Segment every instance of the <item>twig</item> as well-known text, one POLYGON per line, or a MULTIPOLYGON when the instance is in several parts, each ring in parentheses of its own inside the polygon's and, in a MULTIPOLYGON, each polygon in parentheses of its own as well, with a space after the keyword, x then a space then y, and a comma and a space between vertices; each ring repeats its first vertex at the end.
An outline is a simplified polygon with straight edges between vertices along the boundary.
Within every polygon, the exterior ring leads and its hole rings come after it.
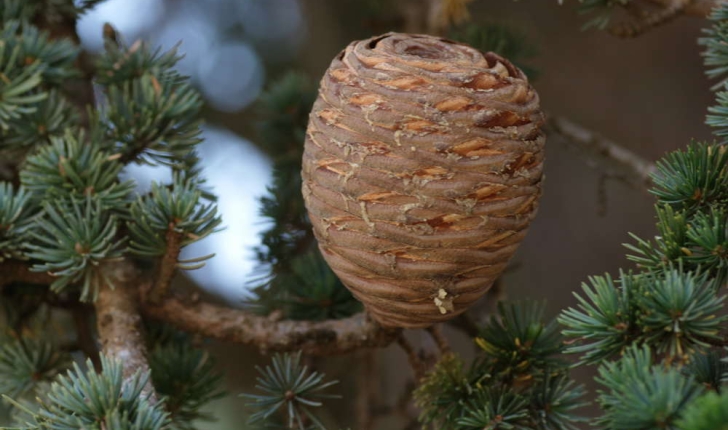
MULTIPOLYGON (((149 367, 141 317, 139 311, 138 275, 135 267, 129 261, 122 261, 117 263, 109 263, 104 269, 114 280, 114 287, 102 286, 99 291, 98 298, 95 303, 98 331, 103 353, 122 362, 125 380, 131 377, 138 371, 145 372, 149 371, 149 367)), ((152 402, 156 401, 156 395, 149 381, 142 391, 152 402)))
POLYGON ((89 324, 89 318, 88 309, 82 305, 78 304, 70 309, 76 330, 78 348, 91 360, 96 371, 100 372, 102 369, 98 346, 97 345, 93 335, 91 327, 89 324))
MULTIPOLYGON (((306 354, 321 356, 343 354, 362 348, 384 347, 393 342, 399 333, 399 329, 385 328, 361 313, 345 319, 316 322, 306 321, 279 321, 263 316, 255 315, 249 312, 206 303, 187 303, 172 296, 156 306, 145 299, 141 304, 141 312, 147 317, 168 323, 182 330, 208 337, 231 342, 253 345, 264 351, 286 351, 301 350, 306 354)), ((28 265, 21 262, 5 262, 0 265, 0 286, 18 281, 30 282, 30 279, 39 284, 49 284, 55 279, 49 275, 29 272, 28 265)), ((142 278, 132 281, 127 281, 119 284, 133 284, 134 288, 148 291, 152 280, 142 278)), ((99 294, 109 295, 117 293, 104 288, 99 294)), ((127 267, 126 271, 131 271, 130 263, 123 261, 117 264, 127 267)))
POLYGON ((596 162, 608 177, 621 180, 637 189, 646 190, 652 183, 651 174, 656 171, 655 165, 623 147, 565 118, 559 117, 550 117, 547 122, 547 132, 552 135, 558 135, 571 147, 579 150, 582 154, 596 162))
POLYGON ((426 368, 425 364, 419 356, 417 351, 405 337, 401 332, 396 340, 398 345, 403 349, 408 358, 409 363, 413 370, 415 378, 418 383, 425 375, 426 368))
POLYGON ((304 354, 319 356, 343 354, 362 348, 382 347, 391 343, 401 330, 384 328, 361 313, 345 319, 316 322, 308 321, 276 321, 266 317, 252 314, 246 311, 205 303, 188 304, 176 298, 168 298, 159 305, 155 305, 147 301, 142 301, 142 312, 147 317, 168 323, 182 330, 225 341, 253 345, 264 351, 285 351, 302 350, 304 354))
POLYGON ((150 292, 149 299, 151 303, 159 303, 167 294, 170 288, 172 279, 175 273, 181 249, 181 241, 182 237, 181 233, 175 231, 175 224, 171 222, 165 236, 167 248, 165 253, 159 262, 159 268, 152 291, 150 292))
POLYGON ((442 356, 443 355, 451 352, 451 348, 446 338, 442 332, 441 325, 435 325, 427 328, 426 330, 431 336, 435 342, 442 356))

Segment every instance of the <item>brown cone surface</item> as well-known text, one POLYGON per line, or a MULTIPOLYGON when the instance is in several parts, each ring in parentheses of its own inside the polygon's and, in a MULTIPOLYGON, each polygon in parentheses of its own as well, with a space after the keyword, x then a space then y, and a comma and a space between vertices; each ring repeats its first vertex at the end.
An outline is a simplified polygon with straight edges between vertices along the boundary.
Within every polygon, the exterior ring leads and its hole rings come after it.
POLYGON ((483 295, 507 265, 535 215, 541 188, 544 136, 540 130, 543 120, 537 95, 521 71, 497 55, 432 36, 392 33, 351 44, 334 60, 321 81, 319 95, 310 116, 303 160, 303 194, 320 248, 328 264, 377 321, 389 327, 423 327, 455 317, 483 295))

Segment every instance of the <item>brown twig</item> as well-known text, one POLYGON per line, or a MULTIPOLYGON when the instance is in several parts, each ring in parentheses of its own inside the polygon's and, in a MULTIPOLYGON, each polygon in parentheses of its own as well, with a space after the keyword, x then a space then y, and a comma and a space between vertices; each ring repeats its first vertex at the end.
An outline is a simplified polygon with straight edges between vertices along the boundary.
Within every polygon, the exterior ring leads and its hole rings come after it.
POLYGON ((415 378, 418 383, 424 376, 426 371, 426 365, 420 357, 417 351, 411 343, 406 339, 402 333, 400 333, 396 340, 398 345, 401 347, 407 356, 409 363, 413 370, 415 378))
POLYGON ((448 341, 444 335, 442 329, 440 325, 434 325, 426 329, 426 330, 434 340, 442 356, 452 351, 448 341))
MULTIPOLYGON (((149 367, 141 317, 139 310, 138 275, 135 267, 129 261, 123 261, 108 264, 103 268, 114 280, 114 286, 101 286, 95 305, 97 316, 97 326, 103 353, 122 362, 125 379, 131 378, 136 372, 149 372, 149 367)), ((149 381, 143 390, 143 394, 153 401, 157 400, 156 395, 149 381)))
POLYGON ((547 122, 547 132, 551 135, 556 135, 562 137, 564 142, 576 149, 584 156, 595 162, 603 173, 612 178, 619 179, 637 189, 646 191, 652 183, 651 174, 656 171, 655 165, 640 156, 584 127, 562 117, 551 117, 547 122))
POLYGON ((188 304, 176 298, 168 298, 158 306, 143 300, 142 312, 147 317, 168 323, 182 330, 225 341, 253 345, 264 351, 283 351, 302 350, 304 354, 319 356, 342 354, 362 348, 383 347, 392 342, 401 330, 384 328, 361 313, 345 319, 316 322, 308 321, 277 321, 242 310, 229 308, 206 303, 198 303, 188 304))
POLYGON ((181 248, 182 234, 176 231, 174 223, 170 223, 165 236, 167 248, 165 253, 159 262, 158 272, 156 276, 153 288, 150 293, 149 298, 150 302, 155 303, 159 303, 168 294, 174 274, 176 270, 181 248))
MULTIPOLYGON (((316 322, 304 321, 279 321, 266 317, 252 314, 246 311, 205 303, 188 303, 176 298, 168 298, 157 306, 146 300, 142 304, 141 312, 150 318, 166 322, 191 333, 225 341, 253 345, 264 351, 285 351, 300 350, 309 355, 329 355, 344 354, 362 348, 384 347, 393 342, 399 333, 399 329, 384 328, 361 313, 345 319, 316 322)), ((28 265, 21 262, 5 262, 0 264, 0 287, 8 283, 19 281, 49 284, 54 278, 48 275, 29 272, 28 265)), ((121 282, 121 284, 134 284, 134 288, 147 291, 151 281, 143 279, 121 282)), ((130 263, 122 261, 116 264, 127 267, 124 271, 133 272, 130 263)), ((99 296, 115 294, 104 287, 99 296)))

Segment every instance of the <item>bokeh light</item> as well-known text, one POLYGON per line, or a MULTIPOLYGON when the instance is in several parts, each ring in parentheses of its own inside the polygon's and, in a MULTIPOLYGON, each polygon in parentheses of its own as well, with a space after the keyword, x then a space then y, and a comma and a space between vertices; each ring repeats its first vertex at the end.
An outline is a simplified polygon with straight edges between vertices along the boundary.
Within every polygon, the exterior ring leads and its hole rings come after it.
POLYGON ((231 112, 240 110, 255 100, 258 96, 263 86, 264 80, 264 70, 256 52, 248 45, 244 43, 230 43, 213 50, 205 61, 200 62, 199 75, 199 84, 204 96, 210 105, 217 110, 231 112))

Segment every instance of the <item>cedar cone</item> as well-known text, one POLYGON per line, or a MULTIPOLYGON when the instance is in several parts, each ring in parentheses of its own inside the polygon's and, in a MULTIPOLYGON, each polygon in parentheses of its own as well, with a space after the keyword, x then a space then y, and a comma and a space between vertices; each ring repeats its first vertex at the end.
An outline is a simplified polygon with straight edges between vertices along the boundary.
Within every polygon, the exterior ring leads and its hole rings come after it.
POLYGON ((340 279, 364 305, 373 318, 385 326, 416 328, 429 326, 462 313, 488 290, 515 252, 536 212, 541 189, 544 136, 540 128, 544 121, 537 94, 522 71, 498 55, 434 36, 391 33, 351 44, 335 58, 322 79, 319 94, 310 116, 303 159, 303 196, 323 256, 340 279))

